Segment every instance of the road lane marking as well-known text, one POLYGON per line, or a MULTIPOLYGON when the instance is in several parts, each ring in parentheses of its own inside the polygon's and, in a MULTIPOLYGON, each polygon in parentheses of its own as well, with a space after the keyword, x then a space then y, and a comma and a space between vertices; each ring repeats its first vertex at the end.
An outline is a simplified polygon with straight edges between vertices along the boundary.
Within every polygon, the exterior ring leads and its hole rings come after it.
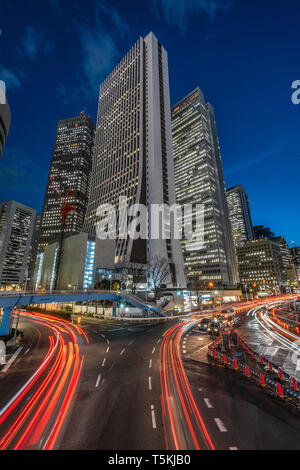
POLYGON ((239 449, 236 447, 230 447, 229 450, 233 451, 237 451, 239 449))
POLYGON ((149 366, 149 368, 152 368, 152 359, 150 359, 149 366))
POLYGON ((133 340, 127 345, 130 346, 134 343, 134 340, 133 340))
POLYGON ((157 344, 159 344, 161 340, 160 338, 157 342, 157 344))
POLYGON ((110 349, 110 347, 107 347, 106 353, 108 353, 110 349))
POLYGON ((156 350, 156 347, 154 347, 152 351, 152 354, 154 354, 156 350))
POLYGON ((98 388, 101 378, 101 374, 99 374, 97 379, 95 387, 98 388))
POLYGON ((110 370, 112 370, 116 363, 115 360, 110 368, 110 370))
POLYGON ((102 363, 102 367, 104 367, 106 360, 106 358, 104 358, 102 363))
POLYGON ((1 371, 1 373, 6 373, 18 356, 23 348, 22 346, 17 349, 17 350, 11 358, 6 365, 1 371))
POLYGON ((120 355, 123 355, 125 351, 125 347, 121 352, 120 355))
POLYGON ((227 432, 227 430, 223 423, 219 418, 215 418, 214 420, 220 431, 220 432, 225 433, 223 432, 227 432))
POLYGON ((28 355, 27 354, 30 350, 30 348, 28 348, 24 354, 24 355, 28 355))
POLYGON ((152 381, 151 377, 148 378, 149 385, 149 389, 151 392, 152 388, 152 381))
POLYGON ((156 421, 155 414, 154 405, 151 405, 151 409, 152 423, 153 429, 156 429, 156 421))
POLYGON ((208 398, 204 398, 204 401, 208 408, 212 409, 213 407, 208 398))

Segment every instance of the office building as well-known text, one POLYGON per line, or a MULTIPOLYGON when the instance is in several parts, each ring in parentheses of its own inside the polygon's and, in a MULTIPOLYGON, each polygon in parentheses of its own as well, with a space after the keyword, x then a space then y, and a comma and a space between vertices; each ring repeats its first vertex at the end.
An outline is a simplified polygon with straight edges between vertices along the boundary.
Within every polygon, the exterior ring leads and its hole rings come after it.
POLYGON ((292 257, 292 261, 294 265, 296 270, 298 283, 300 283, 300 247, 297 247, 293 246, 290 250, 292 257))
POLYGON ((0 282, 1 288, 12 288, 17 287, 24 282, 27 277, 27 273, 29 254, 36 217, 36 210, 14 201, 9 201, 0 204, 0 282))
POLYGON ((233 241, 235 247, 244 245, 248 241, 253 239, 253 230, 250 209, 248 198, 242 185, 238 185, 229 189, 226 191, 229 214, 229 217, 231 225, 233 241))
POLYGON ((57 268, 59 245, 58 241, 48 245, 44 249, 44 251, 38 254, 35 269, 33 281, 33 287, 36 291, 40 288, 52 291, 54 289, 56 280, 57 289, 62 290, 79 290, 93 288, 94 282, 95 249, 96 243, 95 238, 83 232, 74 235, 65 237, 62 243, 61 252, 61 261, 58 270, 57 268), (57 275, 57 281, 55 278, 57 275))
MULTIPOLYGON (((153 204, 175 204, 174 174, 173 161, 167 52, 151 32, 145 39, 140 38, 101 85, 99 101, 91 190, 85 222, 84 230, 91 234, 95 234, 100 218, 96 215, 97 209, 100 205, 108 203, 117 209, 120 197, 127 197, 128 207, 137 204, 144 204, 150 211, 153 204)), ((123 237, 118 234, 115 240, 106 244, 102 251, 103 257, 98 269, 118 269, 131 263, 146 264, 157 256, 168 260, 169 272, 168 285, 185 286, 185 280, 180 242, 174 238, 174 227, 170 228, 167 239, 150 237, 133 239, 136 231, 129 237, 127 231, 123 237)))
POLYGON ((6 100, 6 99, 5 95, 0 85, 0 159, 1 159, 3 152, 5 144, 9 131, 11 123, 11 115, 10 108, 6 100))
POLYGON ((204 204, 204 245, 200 250, 189 251, 188 247, 189 241, 182 240, 182 246, 185 266, 189 284, 192 289, 205 288, 209 282, 218 287, 234 286, 238 281, 237 269, 229 219, 221 157, 214 112, 212 106, 205 102, 204 96, 200 89, 198 87, 172 107, 172 124, 176 196, 178 204, 204 204))
POLYGON ((271 230, 270 228, 260 225, 258 226, 254 226, 253 229, 254 235, 254 239, 260 239, 265 238, 270 239, 275 237, 275 235, 271 230))
POLYGON ((284 291, 287 285, 287 274, 285 269, 283 269, 284 263, 280 246, 278 242, 264 238, 253 241, 249 241, 244 245, 236 248, 241 285, 248 291, 255 289, 257 291, 264 291, 268 293, 279 293, 284 291))
POLYGON ((65 226, 63 230, 65 235, 75 234, 80 232, 83 225, 87 204, 90 187, 90 181, 95 128, 90 116, 86 116, 82 111, 79 116, 59 121, 58 125, 44 202, 39 231, 38 252, 41 252, 48 244, 60 240, 62 235, 62 216, 66 214, 62 212, 62 207, 70 209, 65 222, 65 226))

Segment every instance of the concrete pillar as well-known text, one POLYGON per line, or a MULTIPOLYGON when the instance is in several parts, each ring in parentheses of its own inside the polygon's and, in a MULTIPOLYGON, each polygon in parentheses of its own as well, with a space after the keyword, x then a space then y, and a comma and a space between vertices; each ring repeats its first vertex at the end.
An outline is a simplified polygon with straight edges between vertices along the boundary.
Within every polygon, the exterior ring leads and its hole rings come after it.
POLYGON ((5 308, 3 314, 0 330, 0 336, 8 336, 10 333, 12 325, 13 320, 13 316, 11 314, 12 308, 5 308))
POLYGON ((115 317, 117 316, 117 303, 115 302, 113 302, 112 316, 115 317))
POLYGON ((145 314, 145 318, 148 318, 149 316, 148 309, 146 309, 144 310, 145 314))

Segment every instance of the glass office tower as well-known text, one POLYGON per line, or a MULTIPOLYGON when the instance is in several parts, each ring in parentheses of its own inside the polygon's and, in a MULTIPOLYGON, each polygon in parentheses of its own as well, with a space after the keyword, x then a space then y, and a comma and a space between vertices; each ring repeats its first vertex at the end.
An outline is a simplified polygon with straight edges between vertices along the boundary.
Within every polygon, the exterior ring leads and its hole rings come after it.
POLYGON ((179 204, 204 204, 204 247, 196 251, 188 251, 187 246, 188 241, 182 240, 182 246, 185 266, 190 288, 203 288, 213 282, 216 287, 234 286, 237 282, 237 270, 228 212, 220 150, 213 107, 209 103, 205 103, 204 96, 200 89, 196 89, 172 107, 172 123, 176 197, 179 204))

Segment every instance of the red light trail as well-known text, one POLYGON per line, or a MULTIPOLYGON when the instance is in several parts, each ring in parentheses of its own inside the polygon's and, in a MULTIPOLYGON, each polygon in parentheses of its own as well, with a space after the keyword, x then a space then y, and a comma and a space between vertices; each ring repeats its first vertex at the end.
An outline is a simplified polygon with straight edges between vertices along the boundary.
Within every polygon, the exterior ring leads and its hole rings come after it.
POLYGON ((164 335, 160 350, 160 370, 161 392, 161 399, 165 439, 167 449, 183 450, 202 449, 214 450, 214 446, 204 422, 195 401, 186 376, 181 359, 179 347, 182 334, 196 323, 191 321, 186 323, 181 323, 170 328, 164 335))
POLYGON ((78 326, 61 319, 52 316, 41 314, 33 314, 26 312, 21 315, 38 326, 49 329, 49 346, 39 366, 30 378, 0 411, 0 424, 1 428, 0 443, 0 450, 10 449, 17 450, 35 449, 52 450, 54 447, 69 409, 77 387, 83 365, 84 357, 80 350, 79 345, 84 341, 89 343, 88 339, 83 330, 78 326))

